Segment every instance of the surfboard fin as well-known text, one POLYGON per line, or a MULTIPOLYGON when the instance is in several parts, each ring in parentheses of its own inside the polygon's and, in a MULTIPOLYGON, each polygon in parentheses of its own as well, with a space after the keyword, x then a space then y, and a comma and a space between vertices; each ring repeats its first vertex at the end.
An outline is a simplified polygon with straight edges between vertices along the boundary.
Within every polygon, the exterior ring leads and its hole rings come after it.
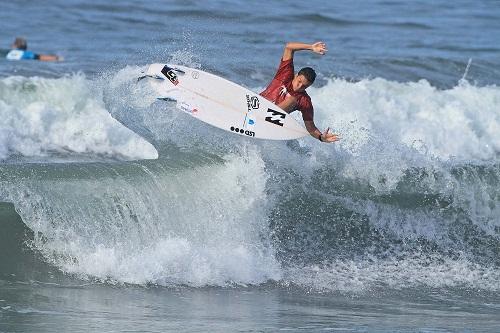
POLYGON ((186 72, 182 70, 174 67, 174 68, 171 69, 175 71, 176 71, 176 72, 181 74, 184 75, 185 73, 186 72))
POLYGON ((157 97, 158 101, 159 100, 170 102, 177 102, 177 100, 169 97, 157 97))
POLYGON ((150 75, 144 75, 142 76, 141 76, 137 78, 137 82, 138 82, 144 79, 145 78, 151 78, 159 80, 163 80, 165 79, 157 75, 154 76, 150 75))

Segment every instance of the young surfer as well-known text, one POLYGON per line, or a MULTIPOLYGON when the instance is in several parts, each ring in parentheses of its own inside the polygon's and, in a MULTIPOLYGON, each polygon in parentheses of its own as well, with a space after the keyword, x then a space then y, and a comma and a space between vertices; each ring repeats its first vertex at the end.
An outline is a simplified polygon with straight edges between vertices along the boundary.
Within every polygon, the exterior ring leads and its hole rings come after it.
POLYGON ((27 50, 27 41, 23 38, 17 37, 14 42, 11 46, 11 50, 7 51, 4 57, 8 60, 30 60, 51 61, 57 61, 62 60, 58 55, 37 54, 27 50))
POLYGON ((322 133, 316 126, 314 122, 314 112, 310 97, 305 90, 315 81, 316 75, 315 71, 309 67, 302 68, 296 75, 294 71, 293 57, 295 51, 308 50, 323 56, 327 51, 325 43, 321 42, 310 44, 290 42, 286 44, 282 58, 278 69, 272 81, 268 86, 260 95, 274 103, 288 113, 298 110, 302 113, 303 120, 307 130, 313 137, 321 141, 330 143, 339 140, 338 134, 329 133, 329 127, 322 133))

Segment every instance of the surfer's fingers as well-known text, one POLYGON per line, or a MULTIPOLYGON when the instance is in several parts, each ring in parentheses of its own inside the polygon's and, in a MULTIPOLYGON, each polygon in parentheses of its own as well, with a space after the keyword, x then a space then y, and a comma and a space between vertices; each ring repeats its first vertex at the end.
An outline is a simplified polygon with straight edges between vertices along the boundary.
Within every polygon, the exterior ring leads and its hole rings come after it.
POLYGON ((313 51, 321 55, 324 55, 327 50, 326 49, 326 44, 325 44, 322 42, 317 42, 312 45, 313 47, 313 51))
POLYGON ((332 140, 332 141, 336 141, 340 139, 340 136, 336 134, 332 133, 328 135, 328 138, 332 140))
POLYGON ((313 47, 319 47, 320 49, 324 49, 326 48, 326 44, 323 42, 317 42, 313 44, 313 47))

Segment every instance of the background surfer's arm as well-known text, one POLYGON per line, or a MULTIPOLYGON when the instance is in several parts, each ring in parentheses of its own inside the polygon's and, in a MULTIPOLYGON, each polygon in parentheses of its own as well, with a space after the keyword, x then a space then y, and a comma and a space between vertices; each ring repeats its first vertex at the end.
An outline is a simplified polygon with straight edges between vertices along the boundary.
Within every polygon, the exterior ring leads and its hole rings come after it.
POLYGON ((38 58, 37 59, 41 61, 57 61, 61 59, 56 55, 38 54, 37 53, 38 58))
POLYGON ((310 50, 316 53, 323 55, 327 52, 326 45, 325 43, 321 42, 317 42, 313 44, 309 44, 296 42, 290 42, 286 44, 283 55, 282 60, 284 61, 292 59, 295 51, 306 50, 310 50))

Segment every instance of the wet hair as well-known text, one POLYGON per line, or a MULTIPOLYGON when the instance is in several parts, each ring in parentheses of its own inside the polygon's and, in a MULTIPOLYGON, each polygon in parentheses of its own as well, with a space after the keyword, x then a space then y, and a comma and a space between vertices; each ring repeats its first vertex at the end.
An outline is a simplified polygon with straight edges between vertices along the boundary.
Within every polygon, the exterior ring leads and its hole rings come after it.
POLYGON ((303 75, 311 84, 314 83, 316 77, 316 73, 312 68, 308 67, 301 68, 297 75, 303 75))
POLYGON ((27 48, 27 43, 26 39, 19 37, 18 36, 15 40, 13 45, 14 45, 16 49, 26 50, 27 48))

